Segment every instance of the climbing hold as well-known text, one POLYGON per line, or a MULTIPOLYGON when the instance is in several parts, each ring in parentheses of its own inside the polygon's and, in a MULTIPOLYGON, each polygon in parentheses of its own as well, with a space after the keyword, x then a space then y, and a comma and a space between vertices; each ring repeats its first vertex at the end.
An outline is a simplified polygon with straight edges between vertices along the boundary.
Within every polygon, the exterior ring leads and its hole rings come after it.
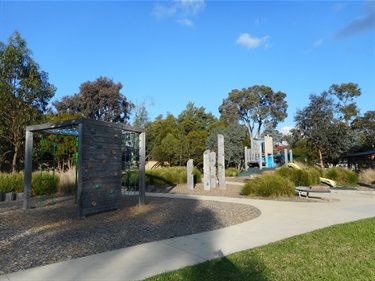
POLYGON ((108 161, 104 159, 101 161, 102 165, 105 165, 107 162, 108 161))
POLYGON ((91 203, 92 206, 95 207, 97 203, 94 199, 91 203))
POLYGON ((91 132, 91 134, 95 135, 96 133, 97 132, 93 129, 89 132, 91 132))
POLYGON ((116 150, 114 149, 110 152, 114 155, 116 154, 116 150))
POLYGON ((98 183, 95 187, 96 189, 100 188, 100 185, 98 183))
POLYGON ((102 144, 100 144, 96 147, 99 149, 101 149, 102 148, 102 144))

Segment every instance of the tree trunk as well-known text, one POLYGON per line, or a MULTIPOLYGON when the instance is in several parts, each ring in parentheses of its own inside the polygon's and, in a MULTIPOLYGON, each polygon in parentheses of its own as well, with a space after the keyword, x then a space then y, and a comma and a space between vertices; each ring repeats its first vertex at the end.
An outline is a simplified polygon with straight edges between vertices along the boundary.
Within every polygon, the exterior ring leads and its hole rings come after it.
POLYGON ((17 171, 17 163, 18 153, 19 149, 18 144, 15 144, 14 147, 14 153, 12 163, 12 173, 16 173, 17 171))
POLYGON ((319 148, 318 150, 320 163, 321 169, 324 169, 324 165, 323 161, 322 152, 319 148))

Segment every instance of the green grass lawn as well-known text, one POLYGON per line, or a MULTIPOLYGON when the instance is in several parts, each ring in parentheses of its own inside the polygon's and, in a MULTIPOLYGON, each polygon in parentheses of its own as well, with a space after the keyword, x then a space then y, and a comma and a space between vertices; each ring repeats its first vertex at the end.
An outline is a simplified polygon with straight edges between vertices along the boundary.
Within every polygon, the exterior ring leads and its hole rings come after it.
POLYGON ((351 223, 337 225, 287 239, 249 250, 233 254, 228 256, 153 277, 146 280, 256 280, 339 280, 375 280, 375 218, 370 218, 351 223))

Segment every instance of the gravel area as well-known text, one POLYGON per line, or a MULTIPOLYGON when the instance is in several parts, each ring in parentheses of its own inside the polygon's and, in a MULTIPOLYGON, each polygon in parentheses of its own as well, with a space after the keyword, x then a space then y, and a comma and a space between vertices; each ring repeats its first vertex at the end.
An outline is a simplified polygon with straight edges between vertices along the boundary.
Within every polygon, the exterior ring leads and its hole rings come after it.
MULTIPOLYGON (((27 212, 22 211, 22 201, 0 202, 0 275, 35 267, 140 244, 155 241, 218 229, 253 219, 260 215, 260 211, 256 208, 248 205, 210 201, 168 198, 146 197, 146 205, 138 206, 138 196, 124 196, 119 210, 106 212, 94 215, 81 219, 76 219, 76 207, 72 196, 55 198, 55 204, 51 205, 46 200, 40 208, 37 197, 33 199, 32 204, 33 208, 27 212)), ((240 194, 244 179, 238 178, 227 178, 226 190, 220 190, 218 187, 205 192, 202 184, 197 184, 194 190, 189 191, 186 185, 178 185, 173 187, 157 188, 148 188, 147 192, 162 193, 236 197, 245 197, 240 194)), ((329 201, 321 197, 305 198, 296 197, 268 198, 272 200, 315 202, 329 201)))
POLYGON ((38 199, 34 198, 32 204, 33 208, 27 212, 22 211, 22 201, 0 202, 0 275, 26 269, 76 258, 144 243, 218 229, 253 219, 260 215, 260 211, 254 207, 246 205, 230 203, 198 200, 146 197, 146 205, 138 206, 138 196, 125 196, 119 210, 106 212, 90 216, 80 220, 76 218, 76 207, 72 196, 55 198, 55 205, 50 205, 44 200, 42 208, 38 204, 38 199))

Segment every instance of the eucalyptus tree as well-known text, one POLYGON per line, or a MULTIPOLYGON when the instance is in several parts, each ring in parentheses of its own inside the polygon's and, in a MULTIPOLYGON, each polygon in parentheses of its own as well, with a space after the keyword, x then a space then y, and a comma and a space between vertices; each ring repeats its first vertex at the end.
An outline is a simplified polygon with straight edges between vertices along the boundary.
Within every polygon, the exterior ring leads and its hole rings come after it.
MULTIPOLYGON (((54 96, 56 89, 48 80, 48 73, 41 70, 40 66, 32 59, 32 52, 27 46, 26 40, 22 38, 19 32, 15 31, 9 38, 7 44, 0 41, 0 116, 1 114, 0 128, 2 141, 10 148, 12 155, 12 172, 16 172, 19 158, 22 155, 21 148, 24 142, 25 130, 26 126, 41 122, 40 121, 42 114, 46 112, 49 100, 54 96)), ((1 154, 6 153, 7 151, 0 153, 1 154)))
POLYGON ((251 87, 240 90, 235 89, 231 91, 226 99, 225 98, 219 108, 219 111, 221 115, 221 119, 229 123, 232 123, 238 121, 242 121, 245 125, 251 138, 256 137, 260 138, 261 129, 266 121, 272 123, 275 128, 278 123, 283 121, 287 116, 287 109, 286 94, 280 91, 274 92, 270 87, 262 85, 256 85, 251 87))
POLYGON ((340 85, 336 84, 332 84, 327 92, 338 100, 336 104, 337 109, 337 113, 340 119, 344 121, 346 125, 349 125, 352 120, 360 113, 358 107, 354 101, 354 98, 361 96, 361 90, 358 85, 358 84, 350 82, 351 83, 343 83, 340 85))
POLYGON ((225 148, 224 150, 225 156, 226 166, 235 167, 240 167, 241 162, 244 157, 244 143, 246 135, 243 125, 236 123, 230 124, 223 122, 217 124, 210 132, 206 142, 206 147, 212 151, 215 151, 217 154, 218 144, 218 134, 224 135, 224 144, 225 148))
POLYGON ((335 118, 336 106, 333 99, 327 92, 323 92, 321 95, 311 94, 309 105, 302 109, 297 110, 295 117, 296 127, 292 132, 300 139, 306 139, 311 149, 317 152, 321 168, 324 168, 325 162, 328 163, 337 164, 341 155, 348 150, 353 143, 353 133, 340 119, 335 118))
POLYGON ((65 96, 60 100, 53 102, 53 104, 59 113, 67 113, 74 114, 79 113, 84 117, 102 121, 126 123, 129 118, 130 112, 134 107, 133 103, 127 100, 127 98, 120 92, 123 87, 121 83, 115 83, 113 80, 106 77, 100 77, 93 81, 88 81, 80 85, 80 89, 79 93, 72 96, 65 96))

